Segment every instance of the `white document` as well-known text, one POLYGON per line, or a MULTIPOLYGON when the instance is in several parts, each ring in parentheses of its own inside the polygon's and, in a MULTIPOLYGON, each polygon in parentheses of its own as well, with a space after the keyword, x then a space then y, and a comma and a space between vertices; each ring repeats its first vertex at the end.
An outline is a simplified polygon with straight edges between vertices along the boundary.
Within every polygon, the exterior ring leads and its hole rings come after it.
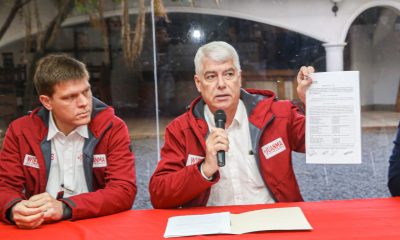
POLYGON ((312 74, 313 82, 306 93, 306 163, 323 164, 361 164, 361 135, 360 112, 359 75, 359 71, 344 71, 342 72, 325 72, 312 74))
POLYGON ((251 211, 239 214, 232 214, 228 212, 198 215, 180 216, 169 218, 164 236, 165 238, 176 237, 201 235, 214 234, 241 234, 250 232, 274 230, 311 230, 312 228, 299 207, 290 207, 286 208, 276 208, 251 211))
POLYGON ((225 234, 231 233, 230 222, 230 212, 222 212, 220 213, 206 214, 198 215, 178 216, 169 218, 166 229, 164 235, 165 238, 185 236, 203 235, 214 234, 218 233, 225 234))

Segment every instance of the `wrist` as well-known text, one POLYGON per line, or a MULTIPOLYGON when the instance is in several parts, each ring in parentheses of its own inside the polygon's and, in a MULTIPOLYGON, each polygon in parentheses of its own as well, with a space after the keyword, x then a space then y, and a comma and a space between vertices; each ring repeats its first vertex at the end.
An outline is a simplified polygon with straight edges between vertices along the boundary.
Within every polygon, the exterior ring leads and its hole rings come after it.
POLYGON ((14 217, 14 213, 13 211, 17 204, 18 204, 23 200, 19 198, 18 199, 14 199, 12 202, 11 204, 10 202, 11 207, 6 211, 6 219, 11 223, 15 224, 14 217))
POLYGON ((212 173, 210 177, 209 178, 203 170, 203 167, 204 163, 205 162, 201 163, 200 168, 199 166, 201 174, 203 177, 205 179, 209 181, 212 181, 213 179, 213 175, 212 173))

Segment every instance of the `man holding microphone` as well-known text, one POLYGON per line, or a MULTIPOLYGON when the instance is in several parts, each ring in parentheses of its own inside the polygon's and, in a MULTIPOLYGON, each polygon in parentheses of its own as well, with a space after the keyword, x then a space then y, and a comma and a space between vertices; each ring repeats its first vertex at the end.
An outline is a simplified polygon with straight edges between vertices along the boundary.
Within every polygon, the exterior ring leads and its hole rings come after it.
MULTIPOLYGON (((253 204, 299 201, 303 200, 296 180, 291 161, 291 151, 305 152, 305 116, 289 101, 278 101, 273 92, 267 90, 241 89, 241 71, 238 54, 232 46, 224 42, 211 42, 199 48, 194 59, 196 72, 194 79, 197 89, 201 95, 192 102, 188 111, 171 122, 167 127, 165 134, 165 143, 161 151, 161 159, 150 181, 149 189, 152 203, 155 208, 167 208, 253 204), (225 122, 225 126, 221 128, 221 122, 225 122)), ((297 76, 298 85, 297 92, 303 103, 305 102, 305 92, 312 82, 308 75, 315 70, 311 67, 302 67, 297 76)))

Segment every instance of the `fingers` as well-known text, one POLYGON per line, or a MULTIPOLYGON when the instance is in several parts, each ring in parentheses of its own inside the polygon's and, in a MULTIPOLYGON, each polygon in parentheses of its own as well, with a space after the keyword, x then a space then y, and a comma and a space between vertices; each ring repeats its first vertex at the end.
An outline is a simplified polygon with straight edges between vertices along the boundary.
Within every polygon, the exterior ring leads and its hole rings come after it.
POLYGON ((227 134, 225 130, 220 128, 215 128, 213 129, 212 129, 206 143, 207 145, 208 150, 214 155, 219 151, 223 150, 224 151, 228 151, 229 149, 229 142, 227 134))
POLYGON ((24 216, 28 216, 37 214, 43 212, 41 209, 37 208, 32 208, 28 207, 28 201, 25 200, 18 203, 14 206, 12 210, 13 217, 15 220, 15 217, 19 215, 24 216))
POLYGON ((39 227, 44 221, 43 215, 36 218, 33 217, 35 216, 30 216, 30 219, 26 219, 26 221, 22 221, 23 219, 19 220, 21 221, 16 221, 15 223, 17 226, 18 227, 22 229, 33 229, 39 227))
POLYGON ((217 152, 222 150, 223 151, 228 151, 229 149, 229 142, 227 134, 225 130, 221 128, 212 128, 209 135, 207 138, 206 143, 206 154, 205 161, 203 165, 203 169, 207 176, 210 176, 214 174, 219 168, 217 164, 217 152))
POLYGON ((49 193, 45 192, 44 193, 38 194, 31 197, 29 199, 30 204, 32 204, 32 206, 37 205, 44 205, 42 204, 46 202, 51 200, 49 199, 52 199, 52 197, 49 193))
POLYGON ((305 71, 304 72, 304 73, 309 74, 316 72, 315 71, 314 67, 310 66, 303 66, 305 71))
POLYGON ((311 74, 315 72, 315 69, 311 66, 302 66, 299 71, 297 77, 297 81, 298 85, 297 88, 297 92, 298 96, 303 103, 305 103, 305 99, 306 91, 311 84, 312 84, 313 80, 311 77, 311 74))
POLYGON ((53 198, 46 192, 45 193, 39 194, 33 196, 27 201, 26 206, 30 208, 33 208, 40 209, 40 211, 44 212, 48 211, 48 210, 51 206, 47 205, 52 201, 53 198))
POLYGON ((299 71, 299 72, 297 76, 297 80, 298 84, 310 84, 312 81, 310 74, 314 73, 315 71, 314 67, 310 66, 302 66, 299 71), (305 79, 307 82, 302 83, 305 79), (311 82, 309 81, 311 78, 311 82))
POLYGON ((300 72, 305 75, 308 75, 315 72, 315 71, 314 67, 310 66, 303 66, 300 68, 300 72))
POLYGON ((63 212, 62 203, 62 202, 57 200, 53 198, 50 202, 46 203, 45 206, 47 207, 44 213, 44 219, 46 222, 57 221, 62 219, 63 212))
POLYGON ((16 224, 19 228, 30 229, 36 228, 41 225, 44 221, 43 213, 41 212, 33 215, 27 216, 25 216, 17 215, 15 219, 14 217, 14 220, 16 224))
POLYGON ((14 206, 12 210, 12 216, 14 221, 18 227, 23 228, 29 229, 38 227, 44 222, 49 222, 56 221, 62 219, 63 210, 62 206, 62 202, 57 200, 47 193, 43 193, 36 195, 32 196, 29 200, 22 201, 14 206))
POLYGON ((47 221, 53 221, 60 220, 62 217, 63 210, 62 209, 62 203, 51 196, 49 193, 46 192, 44 193, 32 196, 29 200, 29 207, 34 207, 40 209, 44 214, 44 220, 47 221))
POLYGON ((30 229, 36 228, 42 224, 44 220, 44 214, 42 210, 38 208, 30 208, 26 206, 29 201, 21 201, 14 206, 11 211, 12 211, 12 217, 14 221, 19 228, 30 229))
POLYGON ((53 207, 54 203, 52 202, 57 201, 48 193, 46 192, 44 193, 32 196, 29 200, 28 203, 28 207, 33 208, 39 208, 44 212, 46 212, 49 208, 53 207))
POLYGON ((219 150, 228 151, 229 149, 229 142, 227 137, 225 136, 216 136, 214 139, 214 148, 216 152, 221 151, 219 150))

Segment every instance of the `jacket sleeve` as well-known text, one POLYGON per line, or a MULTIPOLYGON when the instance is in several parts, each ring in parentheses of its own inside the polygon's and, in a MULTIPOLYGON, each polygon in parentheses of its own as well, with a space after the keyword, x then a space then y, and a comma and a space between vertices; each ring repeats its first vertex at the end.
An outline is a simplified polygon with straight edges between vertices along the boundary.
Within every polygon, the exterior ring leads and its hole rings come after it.
POLYGON ((389 161, 388 186, 392 196, 400 196, 400 124, 397 130, 396 138, 393 143, 394 143, 394 146, 389 161))
POLYGON ((296 106, 292 104, 291 103, 290 116, 291 116, 290 127, 289 132, 290 130, 290 136, 291 146, 293 151, 305 153, 305 118, 304 111, 296 106))
POLYGON ((14 133, 12 125, 11 124, 7 131, 4 140, 2 149, 0 152, 0 219, 6 223, 10 223, 6 216, 7 212, 17 203, 25 199, 23 192, 25 180, 21 164, 19 150, 19 146, 17 138, 14 133))
POLYGON ((199 166, 202 161, 192 165, 186 166, 186 157, 187 148, 186 143, 191 144, 196 144, 194 139, 186 139, 178 123, 172 123, 167 128, 165 134, 165 142, 161 152, 161 159, 159 162, 157 167, 150 180, 149 189, 151 201, 154 208, 176 208, 184 205, 209 189, 214 182, 218 181, 219 175, 216 175, 212 181, 209 181, 203 178, 199 170, 199 166))
POLYGON ((137 189, 136 184, 134 159, 134 155, 130 148, 130 139, 128 129, 126 125, 119 118, 118 121, 114 121, 113 126, 110 130, 109 136, 104 136, 102 140, 106 141, 107 155, 107 165, 104 176, 99 176, 99 178, 105 177, 105 181, 104 187, 93 192, 85 193, 62 199, 60 199, 72 209, 72 220, 103 216, 131 209, 134 201, 137 189))

